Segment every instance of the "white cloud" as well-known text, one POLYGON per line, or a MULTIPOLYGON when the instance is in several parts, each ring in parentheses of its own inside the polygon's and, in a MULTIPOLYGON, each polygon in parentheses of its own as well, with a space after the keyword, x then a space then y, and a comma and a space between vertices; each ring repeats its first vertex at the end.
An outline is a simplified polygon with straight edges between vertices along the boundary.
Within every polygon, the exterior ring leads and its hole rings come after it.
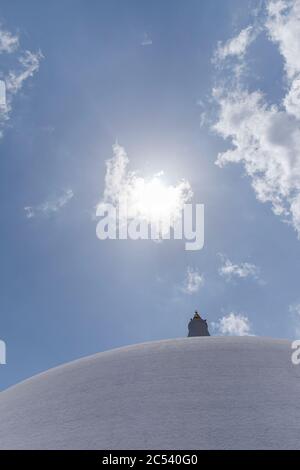
POLYGON ((34 217, 35 217, 36 213, 36 208, 34 208, 31 206, 25 206, 24 209, 27 218, 30 219, 34 217))
MULTIPOLYGON (((167 230, 175 224, 180 218, 184 204, 191 200, 192 194, 191 186, 187 181, 183 180, 174 185, 168 185, 164 183, 162 171, 148 178, 141 177, 135 171, 128 171, 129 159, 124 148, 118 144, 113 145, 114 156, 106 162, 106 166, 105 187, 102 200, 98 205, 97 209, 104 209, 110 204, 116 207, 122 206, 127 208, 127 218, 154 223, 161 221, 163 224, 162 231, 167 230)), ((120 219, 124 215, 121 212, 120 219)))
POLYGON ((282 216, 291 223, 300 237, 300 114, 299 102, 300 84, 299 80, 300 66, 300 0, 291 1, 277 0, 271 0, 268 4, 268 13, 265 27, 271 40, 277 44, 284 60, 288 90, 282 103, 276 104, 269 104, 261 91, 249 91, 240 83, 232 88, 218 87, 214 89, 213 94, 219 106, 218 120, 213 127, 215 131, 232 144, 232 148, 219 154, 216 163, 221 167, 229 163, 242 163, 252 181, 252 185, 258 200, 264 203, 269 202, 275 214, 282 216))
POLYGON ((28 206, 24 207, 25 212, 28 219, 30 219, 39 216, 50 216, 60 211, 66 204, 70 202, 74 195, 73 191, 70 189, 63 191, 63 193, 57 197, 48 200, 36 206, 28 206))
POLYGON ((19 37, 5 30, 0 28, 0 54, 5 52, 11 54, 12 58, 10 62, 13 64, 9 70, 1 73, 1 92, 0 115, 0 138, 3 133, 3 127, 5 123, 9 118, 10 113, 12 106, 13 97, 21 90, 25 82, 37 72, 39 68, 40 61, 43 57, 41 52, 34 53, 30 51, 26 50, 25 51, 20 48, 19 37))
POLYGON ((299 32, 300 28, 300 0, 270 0, 267 5, 268 18, 267 16, 266 26, 270 39, 274 42, 278 44, 279 50, 284 60, 285 67, 288 77, 292 80, 300 71, 300 64, 299 60, 300 54, 300 36, 299 32))
POLYGON ((187 270, 183 288, 182 289, 186 294, 190 294, 191 295, 197 293, 199 290, 204 284, 204 277, 198 270, 188 266, 187 270))
POLYGON ((15 94, 22 88, 23 84, 28 78, 33 76, 35 72, 39 70, 40 61, 43 57, 42 52, 34 53, 26 50, 18 60, 20 65, 19 71, 10 71, 6 79, 6 91, 15 94))
POLYGON ((0 54, 3 53, 11 53, 15 51, 18 48, 19 44, 19 40, 18 36, 14 35, 8 31, 5 30, 0 27, 0 54))
POLYGON ((212 326, 215 331, 222 335, 228 335, 243 336, 251 334, 251 326, 249 320, 247 316, 243 314, 236 314, 232 312, 227 315, 228 316, 224 316, 216 322, 212 322, 212 326))
POLYGON ((300 120, 300 77, 297 77, 292 81, 291 86, 289 90, 284 99, 284 106, 288 114, 293 115, 295 116, 297 120, 300 120))
POLYGON ((300 303, 298 303, 290 305, 289 310, 289 311, 292 316, 293 325, 294 329, 295 335, 297 338, 300 338, 300 303))
POLYGON ((153 42, 150 36, 146 33, 144 33, 144 35, 143 39, 141 43, 142 46, 150 46, 154 43, 153 42))
POLYGON ((284 100, 284 105, 286 110, 289 114, 293 115, 300 120, 300 63, 299 59, 300 55, 300 0, 270 0, 267 7, 268 11, 268 17, 266 22, 266 26, 270 39, 277 44, 284 61, 285 70, 290 88, 284 100))
POLYGON ((222 255, 221 254, 222 264, 218 271, 221 276, 230 281, 234 278, 250 278, 258 280, 259 278, 259 274, 260 270, 256 265, 246 262, 241 263, 237 264, 232 263, 229 259, 222 255))
POLYGON ((255 28, 251 25, 240 31, 240 33, 236 36, 223 43, 224 42, 219 42, 216 50, 214 56, 214 62, 223 61, 228 57, 232 57, 235 56, 239 58, 243 58, 249 46, 255 39, 257 34, 255 28))

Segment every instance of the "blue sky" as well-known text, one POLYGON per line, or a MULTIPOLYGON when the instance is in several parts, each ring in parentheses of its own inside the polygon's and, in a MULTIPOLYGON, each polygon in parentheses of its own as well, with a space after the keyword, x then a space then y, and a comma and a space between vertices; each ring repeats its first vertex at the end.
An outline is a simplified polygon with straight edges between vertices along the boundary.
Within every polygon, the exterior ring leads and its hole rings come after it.
POLYGON ((299 67, 298 63, 300 12, 299 1, 199 1, 90 1, 66 0, 49 2, 0 0, 0 77, 6 84, 8 108, 1 115, 0 165, 1 253, 0 338, 7 344, 7 364, 0 369, 1 388, 53 366, 79 357, 115 347, 139 342, 186 336, 188 320, 196 308, 207 318, 212 334, 246 334, 290 338, 300 335, 299 255, 300 211, 300 138, 299 67), (167 241, 97 240, 95 210, 105 191, 106 161, 114 157, 113 145, 117 142, 129 156, 129 169, 147 179, 163 170, 165 184, 175 186, 183 179, 189 183, 193 193, 193 202, 205 204, 205 245, 202 251, 187 252, 182 241, 167 241))

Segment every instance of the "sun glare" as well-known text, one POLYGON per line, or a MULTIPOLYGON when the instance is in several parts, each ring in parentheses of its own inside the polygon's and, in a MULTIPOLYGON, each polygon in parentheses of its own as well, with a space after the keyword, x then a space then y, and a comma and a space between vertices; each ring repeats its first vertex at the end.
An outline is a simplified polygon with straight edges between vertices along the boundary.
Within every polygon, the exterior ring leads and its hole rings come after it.
POLYGON ((160 180, 156 176, 148 182, 143 181, 143 184, 137 188, 137 202, 139 211, 145 218, 150 220, 157 219, 168 216, 172 211, 175 202, 172 196, 172 191, 160 180))
POLYGON ((185 201, 183 195, 186 190, 184 182, 176 186, 169 186, 164 183, 160 176, 153 176, 150 180, 146 180, 143 178, 138 178, 135 183, 131 196, 131 208, 143 219, 151 223, 165 223, 176 219, 182 209, 183 201, 185 201))
POLYGON ((162 171, 149 177, 143 177, 139 175, 134 171, 128 171, 129 159, 123 147, 116 143, 113 147, 114 154, 113 158, 107 161, 107 171, 105 179, 106 185, 104 193, 104 197, 99 206, 109 204, 113 205, 120 208, 119 215, 120 220, 124 219, 124 221, 130 220, 145 221, 149 224, 160 226, 160 230, 167 232, 181 217, 183 208, 185 204, 191 201, 193 194, 191 187, 188 181, 182 180, 175 184, 167 184, 164 180, 164 175, 162 171))

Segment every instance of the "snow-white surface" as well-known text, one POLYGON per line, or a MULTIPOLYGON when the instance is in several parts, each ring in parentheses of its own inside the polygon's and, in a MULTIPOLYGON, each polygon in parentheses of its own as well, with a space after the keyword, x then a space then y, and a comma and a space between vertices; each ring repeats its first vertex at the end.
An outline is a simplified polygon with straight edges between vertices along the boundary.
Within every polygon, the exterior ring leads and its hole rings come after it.
POLYGON ((0 394, 0 449, 9 449, 211 449, 277 449, 300 448, 300 367, 291 363, 291 345, 290 341, 251 337, 196 337, 141 344, 97 354, 50 370, 8 389, 0 394))

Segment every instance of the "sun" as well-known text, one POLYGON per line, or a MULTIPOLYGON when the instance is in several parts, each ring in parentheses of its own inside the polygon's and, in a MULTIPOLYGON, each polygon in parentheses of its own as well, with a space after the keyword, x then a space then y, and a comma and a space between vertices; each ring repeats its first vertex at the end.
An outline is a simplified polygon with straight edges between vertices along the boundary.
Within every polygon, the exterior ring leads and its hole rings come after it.
POLYGON ((153 176, 151 179, 147 180, 143 178, 137 178, 134 185, 130 199, 131 201, 130 205, 133 212, 137 214, 138 217, 152 224, 166 224, 171 223, 179 216, 179 212, 182 210, 182 200, 183 187, 179 186, 170 186, 166 185, 160 176, 153 176))
POLYGON ((127 221, 134 220, 138 223, 146 223, 159 228, 159 232, 168 232, 171 227, 175 227, 175 224, 181 220, 182 212, 185 204, 190 202, 193 196, 192 188, 189 182, 183 179, 174 184, 167 183, 163 171, 148 176, 142 176, 136 171, 128 171, 129 159, 124 148, 117 144, 113 146, 114 154, 113 158, 107 161, 107 170, 105 178, 105 187, 103 200, 99 203, 98 207, 102 207, 108 204, 115 206, 118 210, 119 220, 123 226, 127 221))

